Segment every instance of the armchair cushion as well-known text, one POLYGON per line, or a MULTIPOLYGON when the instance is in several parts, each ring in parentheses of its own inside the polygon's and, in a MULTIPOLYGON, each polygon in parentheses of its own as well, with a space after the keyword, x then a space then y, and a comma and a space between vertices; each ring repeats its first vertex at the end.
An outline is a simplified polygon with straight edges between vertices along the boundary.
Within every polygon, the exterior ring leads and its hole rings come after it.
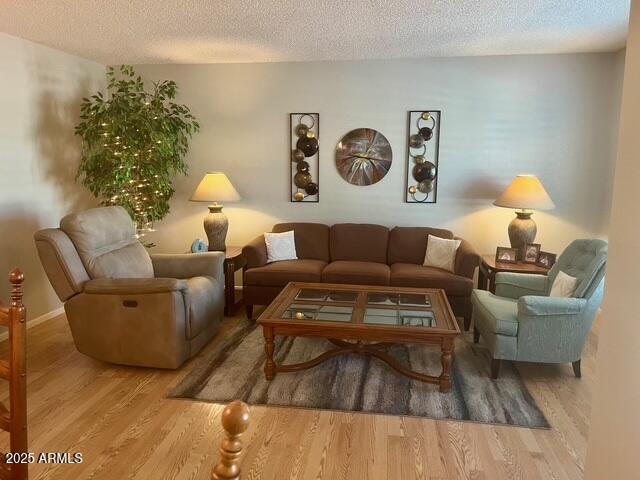
POLYGON ((183 291, 187 289, 188 285, 186 281, 172 278, 100 278, 87 281, 84 285, 84 292, 91 294, 122 295, 128 295, 158 293, 177 291, 183 291))
POLYGON ((581 314, 588 301, 580 298, 566 298, 556 297, 534 296, 530 295, 521 297, 518 301, 518 314, 525 316, 551 316, 572 315, 581 314))
POLYGON ((204 252, 195 254, 151 254, 151 259, 155 277, 164 277, 184 279, 201 276, 206 276, 221 280, 223 277, 223 267, 225 256, 223 252, 204 252))
POLYGON ((111 278, 150 278, 154 276, 152 264, 148 253, 135 236, 135 226, 129 215, 122 207, 111 206, 91 209, 79 213, 68 215, 61 220, 60 229, 66 233, 73 243, 90 277, 94 279, 106 277, 111 278))
POLYGON ((496 295, 516 299, 525 295, 545 295, 548 287, 548 279, 546 275, 528 274, 523 274, 507 272, 501 272, 496 275, 495 284, 496 282, 496 295))
POLYGON ((498 296, 484 290, 473 290, 472 297, 473 307, 479 311, 475 313, 481 315, 487 327, 491 329, 493 333, 514 337, 518 335, 518 302, 513 299, 498 296))

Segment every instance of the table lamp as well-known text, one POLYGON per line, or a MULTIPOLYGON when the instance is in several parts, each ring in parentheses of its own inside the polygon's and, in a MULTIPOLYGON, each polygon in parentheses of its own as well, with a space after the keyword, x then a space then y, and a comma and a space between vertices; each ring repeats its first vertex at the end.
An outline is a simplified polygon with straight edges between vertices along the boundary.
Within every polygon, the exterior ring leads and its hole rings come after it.
POLYGON ((208 251, 226 251, 225 241, 228 228, 228 220, 226 216, 222 211, 223 205, 217 203, 224 201, 231 202, 240 200, 240 196, 225 174, 220 172, 208 172, 203 178, 196 189, 190 200, 196 202, 214 202, 208 206, 209 210, 209 214, 204 218, 204 226, 208 239, 208 251))
POLYGON ((552 210, 555 206, 539 179, 534 175, 518 175, 504 192, 494 201, 494 205, 507 208, 517 209, 516 216, 509 225, 508 234, 512 248, 517 248, 519 261, 524 258, 524 251, 527 244, 533 243, 537 232, 537 227, 531 216, 534 210, 552 210))

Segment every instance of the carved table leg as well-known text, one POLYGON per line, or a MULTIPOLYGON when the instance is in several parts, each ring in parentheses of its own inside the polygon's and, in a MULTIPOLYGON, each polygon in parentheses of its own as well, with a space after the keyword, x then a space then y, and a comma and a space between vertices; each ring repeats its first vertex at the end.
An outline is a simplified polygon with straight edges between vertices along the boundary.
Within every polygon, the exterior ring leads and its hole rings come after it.
POLYGON ((265 346, 266 358, 264 370, 266 379, 271 381, 275 376, 276 372, 276 368, 274 358, 274 338, 273 329, 268 327, 264 327, 263 332, 265 340, 265 346))
POLYGON ((451 339, 443 339, 442 344, 442 353, 441 358, 442 368, 442 372, 439 378, 440 392, 446 393, 450 391, 451 387, 451 369, 453 357, 452 348, 453 347, 451 339))

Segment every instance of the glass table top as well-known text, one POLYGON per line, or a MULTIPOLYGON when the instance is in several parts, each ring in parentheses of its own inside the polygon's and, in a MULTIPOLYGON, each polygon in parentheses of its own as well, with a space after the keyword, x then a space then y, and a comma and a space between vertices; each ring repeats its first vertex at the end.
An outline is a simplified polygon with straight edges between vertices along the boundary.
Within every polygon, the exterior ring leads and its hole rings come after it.
POLYGON ((432 305, 430 294, 401 294, 397 293, 389 294, 383 293, 369 292, 367 295, 367 304, 372 305, 385 305, 394 306, 396 305, 408 307, 412 306, 421 307, 431 307, 432 305))
POLYGON ((433 311, 421 310, 389 309, 372 308, 366 308, 363 319, 364 324, 391 325, 418 327, 436 327, 435 317, 433 311))
POLYGON ((347 302, 354 303, 357 299, 358 293, 350 291, 335 291, 325 290, 305 289, 301 289, 295 297, 295 300, 326 302, 347 302))
POLYGON ((297 304, 293 303, 283 313, 281 319, 302 320, 331 321, 332 322, 351 322, 353 312, 354 308, 334 305, 319 305, 297 304))
POLYGON ((451 316, 442 292, 430 290, 422 291, 390 287, 388 290, 377 286, 370 290, 364 287, 346 285, 342 287, 330 285, 324 287, 304 284, 297 288, 295 284, 289 284, 288 289, 294 292, 284 292, 285 300, 274 308, 272 313, 268 313, 265 319, 300 322, 325 322, 356 325, 421 329, 428 328, 447 330, 458 330, 457 324, 451 316))

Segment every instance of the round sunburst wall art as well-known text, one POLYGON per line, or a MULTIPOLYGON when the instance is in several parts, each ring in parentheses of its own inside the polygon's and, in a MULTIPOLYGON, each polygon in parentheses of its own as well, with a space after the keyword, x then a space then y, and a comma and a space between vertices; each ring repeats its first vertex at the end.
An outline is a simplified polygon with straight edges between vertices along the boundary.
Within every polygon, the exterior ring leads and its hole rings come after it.
POLYGON ((368 128, 360 128, 351 131, 342 137, 336 148, 336 167, 343 179, 352 184, 360 186, 367 186, 378 182, 388 173, 392 163, 392 149, 386 137, 378 131, 368 128))

